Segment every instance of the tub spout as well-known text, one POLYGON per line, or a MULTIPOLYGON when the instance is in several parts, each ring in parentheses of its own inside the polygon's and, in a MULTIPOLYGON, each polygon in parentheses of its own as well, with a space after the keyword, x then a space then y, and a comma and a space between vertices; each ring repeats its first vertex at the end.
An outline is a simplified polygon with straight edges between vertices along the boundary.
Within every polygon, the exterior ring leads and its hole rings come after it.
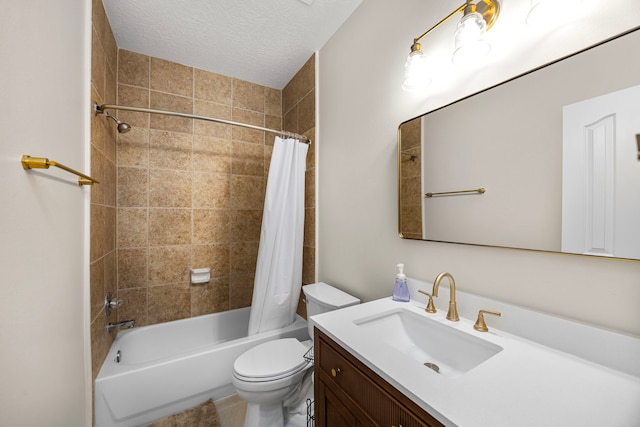
POLYGON ((115 323, 108 323, 106 327, 106 328, 108 332, 112 332, 114 330, 122 329, 126 329, 134 327, 135 323, 135 320, 126 320, 128 321, 124 321, 115 323))

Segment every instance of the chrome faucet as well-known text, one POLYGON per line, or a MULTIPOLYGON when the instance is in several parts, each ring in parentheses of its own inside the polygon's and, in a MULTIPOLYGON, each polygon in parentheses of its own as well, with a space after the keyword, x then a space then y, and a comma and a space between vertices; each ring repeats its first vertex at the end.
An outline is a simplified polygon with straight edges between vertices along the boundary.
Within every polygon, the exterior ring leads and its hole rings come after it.
POLYGON ((128 321, 124 321, 115 323, 108 323, 106 327, 107 331, 110 332, 117 329, 126 329, 134 327, 135 323, 135 320, 126 320, 128 321))
POLYGON ((459 316, 457 310, 456 304, 455 289, 455 282, 453 277, 450 273, 446 272, 441 272, 436 278, 433 285, 432 296, 437 298, 438 294, 438 290, 441 280, 445 277, 449 278, 450 288, 450 297, 449 306, 446 318, 451 321, 459 321, 459 316))

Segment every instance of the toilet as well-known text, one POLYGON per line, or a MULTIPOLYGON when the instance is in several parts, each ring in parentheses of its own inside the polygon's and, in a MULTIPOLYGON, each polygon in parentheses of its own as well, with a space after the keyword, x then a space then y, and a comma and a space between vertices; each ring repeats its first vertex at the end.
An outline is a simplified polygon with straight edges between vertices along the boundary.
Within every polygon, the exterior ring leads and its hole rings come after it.
POLYGON ((309 335, 311 339, 301 342, 294 338, 287 338, 270 341, 256 346, 239 356, 234 363, 232 382, 239 396, 247 402, 247 410, 243 427, 283 427, 285 423, 285 407, 294 406, 302 401, 310 388, 313 363, 303 357, 312 347, 314 322, 309 318, 314 315, 358 304, 360 300, 323 282, 303 286, 307 311, 309 335))

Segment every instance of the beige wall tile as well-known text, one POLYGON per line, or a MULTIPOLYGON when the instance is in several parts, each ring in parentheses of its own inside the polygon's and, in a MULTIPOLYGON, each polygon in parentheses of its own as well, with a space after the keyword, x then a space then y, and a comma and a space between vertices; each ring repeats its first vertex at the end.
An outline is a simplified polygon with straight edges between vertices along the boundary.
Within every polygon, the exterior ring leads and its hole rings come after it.
MULTIPOLYGON (((106 159, 100 150, 92 142, 91 147, 91 166, 90 175, 102 183, 105 183, 105 167, 106 159)), ((91 203, 100 204, 104 204, 106 187, 103 185, 94 185, 90 187, 91 193, 90 197, 91 203)))
POLYGON ((232 175, 231 180, 231 205, 232 209, 248 209, 246 210, 262 209, 264 201, 265 177, 242 176, 232 175))
POLYGON ((193 140, 193 153, 194 157, 193 162, 194 171, 226 173, 230 173, 231 167, 231 141, 217 138, 199 135, 194 135, 193 140))
POLYGON ((130 132, 118 135, 117 144, 117 157, 119 166, 140 167, 149 168, 149 128, 133 127, 130 132))
POLYGON ((119 83, 146 88, 149 88, 150 57, 140 54, 122 49, 119 50, 118 71, 118 79, 119 83))
POLYGON ((312 140, 309 146, 307 155, 306 160, 306 166, 307 170, 313 169, 315 168, 315 164, 316 144, 314 140, 315 136, 315 127, 310 129, 303 134, 312 140))
POLYGON ((149 324, 147 315, 148 299, 148 288, 123 289, 118 291, 118 298, 122 300, 122 306, 117 311, 118 321, 134 320, 136 327, 144 326, 149 324))
POLYGON ((190 171, 168 170, 163 170, 151 169, 149 172, 149 206, 154 207, 174 207, 191 208, 192 202, 192 175, 190 171))
POLYGON ((191 220, 192 214, 191 209, 177 209, 155 208, 149 208, 149 246, 156 246, 179 245, 187 245, 192 244, 191 233, 191 220))
POLYGON ((264 150, 263 145, 259 144, 239 142, 234 141, 232 145, 232 162, 231 173, 237 175, 245 175, 264 176, 264 150))
POLYGON ((118 167, 117 203, 118 207, 145 207, 149 205, 148 198, 148 170, 139 168, 118 167))
MULTIPOLYGON (((169 94, 152 90, 150 93, 150 105, 151 109, 170 111, 190 114, 193 113, 193 102, 192 98, 169 94)), ((153 129, 158 129, 184 133, 191 133, 193 128, 193 119, 156 114, 151 114, 149 127, 153 129)))
POLYGON ((207 101, 228 105, 232 105, 232 78, 211 72, 198 69, 194 69, 194 98, 207 101))
POLYGON ((151 129, 150 132, 150 156, 149 167, 163 169, 192 170, 192 162, 193 146, 192 148, 193 137, 191 133, 180 133, 151 129))
POLYGON ((117 244, 118 248, 144 247, 148 245, 148 208, 118 208, 117 215, 117 244))
POLYGON ((194 180, 193 191, 193 208, 209 208, 228 209, 230 206, 230 178, 228 174, 195 172, 193 176, 194 180))
MULTIPOLYGON (((283 130, 283 121, 282 117, 266 115, 265 118, 265 127, 276 130, 283 130)), ((274 133, 265 133, 265 145, 274 146, 275 137, 280 135, 274 133)))
POLYGON ((111 67, 107 67, 105 71, 105 81, 104 104, 117 104, 117 86, 115 78, 115 71, 111 67))
POLYGON ((173 62, 153 57, 151 57, 150 70, 150 89, 152 90, 174 94, 192 98, 193 96, 193 68, 173 62))
POLYGON ((283 111, 286 113, 306 95, 310 91, 315 88, 315 53, 308 60, 305 64, 285 87, 283 90, 283 111))
POLYGON ((116 82, 118 48, 109 22, 105 17, 104 21, 105 25, 104 33, 101 38, 109 69, 113 72, 113 81, 116 82))
POLYGON ((148 248, 118 249, 117 254, 118 264, 118 289, 120 290, 129 288, 148 287, 148 248))
POLYGON ((106 234, 105 222, 106 208, 101 205, 91 204, 90 209, 90 219, 91 223, 90 238, 90 260, 93 262, 103 257, 106 252, 105 247, 106 234))
POLYGON ((304 246, 311 247, 315 247, 315 224, 315 208, 311 207, 312 208, 305 208, 304 234, 304 246))
POLYGON ((284 129, 291 132, 297 133, 299 132, 298 125, 298 108, 297 104, 285 114, 283 121, 283 125, 284 129))
POLYGON ((117 268, 116 251, 110 251, 104 258, 104 293, 111 292, 113 296, 117 295, 117 268))
POLYGON ((178 284, 150 287, 148 290, 148 320, 150 324, 160 323, 190 317, 191 305, 191 296, 188 282, 183 284, 178 284))
POLYGON ((106 58, 98 35, 95 29, 92 32, 91 61, 91 79, 92 85, 95 89, 100 97, 104 100, 105 94, 106 58))
POLYGON ((232 243, 230 255, 231 263, 231 275, 255 274, 258 252, 259 242, 240 242, 238 243, 232 243))
POLYGON ((105 275, 104 273, 105 267, 104 262, 104 258, 100 258, 100 259, 90 264, 90 319, 93 320, 100 314, 104 308, 104 300, 105 296, 104 285, 104 279, 105 275))
POLYGON ((92 16, 91 18, 94 29, 101 39, 105 35, 107 18, 101 0, 92 0, 92 16))
POLYGON ((104 254, 114 251, 116 247, 116 238, 115 240, 117 225, 117 212, 115 206, 111 205, 105 207, 104 212, 105 227, 104 231, 105 233, 105 237, 104 241, 105 245, 104 254))
POLYGON ((244 275, 234 275, 230 277, 229 288, 229 308, 233 309, 251 306, 254 282, 254 274, 246 274, 244 275))
POLYGON ((233 210, 231 213, 231 235, 234 242, 240 242, 259 241, 261 229, 263 210, 233 210))
MULTIPOLYGON (((232 126, 232 139, 235 141, 242 141, 260 144, 264 144, 265 135, 263 131, 254 130, 252 129, 239 126, 232 126)), ((246 110, 234 108, 232 112, 232 120, 239 123, 247 124, 257 126, 264 127, 264 114, 246 110)))
POLYGON ((265 113, 265 87, 257 84, 237 79, 233 79, 233 107, 262 113, 265 113))
MULTIPOLYGON (((218 119, 227 120, 232 120, 232 106, 196 100, 194 102, 194 114, 201 116, 218 119)), ((232 138, 232 127, 229 125, 208 121, 196 120, 194 124, 194 134, 199 135, 203 135, 227 140, 232 138)))
MULTIPOLYGON (((147 108, 150 108, 149 89, 122 84, 120 81, 117 86, 118 93, 117 94, 118 104, 124 106, 147 108)), ((116 114, 119 119, 131 126, 147 128, 149 127, 149 114, 145 113, 121 110, 118 110, 116 114)), ((115 128, 115 124, 111 123, 110 127, 115 128)), ((119 134, 122 135, 129 135, 127 134, 119 134)))
POLYGON ((310 129, 315 127, 315 92, 316 91, 312 90, 304 96, 298 105, 298 132, 305 132, 310 129))
POLYGON ((229 309, 229 277, 214 278, 209 282, 205 284, 191 285, 191 316, 196 316, 225 311, 229 309))
POLYGON ((149 282, 151 286, 176 283, 183 283, 190 280, 189 275, 191 264, 191 246, 167 246, 165 247, 153 247, 149 249, 149 282))
POLYGON ((265 87, 265 107, 264 111, 266 115, 269 115, 282 118, 282 91, 275 89, 265 87))
POLYGON ((230 243, 223 243, 225 244, 193 245, 192 250, 193 268, 211 268, 211 277, 215 278, 226 277, 230 274, 230 243))
POLYGON ((305 173, 305 207, 315 207, 315 170, 307 170, 305 173))
POLYGON ((230 242, 230 215, 228 210, 214 210, 194 209, 193 214, 194 218, 193 223, 194 228, 193 243, 199 245, 226 243, 230 242))
POLYGON ((92 378, 95 380, 112 343, 115 336, 111 336, 106 330, 107 319, 104 315, 100 315, 90 324, 91 345, 92 378))
POLYGON ((315 273, 315 248, 307 247, 303 247, 303 269, 302 280, 304 284, 308 284, 316 282, 315 273))

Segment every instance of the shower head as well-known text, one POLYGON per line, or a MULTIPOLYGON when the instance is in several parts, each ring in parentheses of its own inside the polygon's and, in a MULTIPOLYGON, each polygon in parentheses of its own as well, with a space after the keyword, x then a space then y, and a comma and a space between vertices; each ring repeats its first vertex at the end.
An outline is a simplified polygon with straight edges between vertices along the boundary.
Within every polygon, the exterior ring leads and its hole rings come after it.
POLYGON ((126 133, 131 130, 131 126, 128 124, 121 121, 114 116, 107 112, 104 107, 109 107, 107 106, 101 106, 94 102, 94 108, 95 114, 103 114, 107 117, 115 121, 117 125, 117 129, 119 133, 126 133))
POLYGON ((131 126, 129 124, 122 122, 114 116, 109 113, 105 111, 104 112, 105 116, 112 119, 113 120, 117 123, 117 129, 119 133, 125 133, 130 131, 131 130, 131 126))

